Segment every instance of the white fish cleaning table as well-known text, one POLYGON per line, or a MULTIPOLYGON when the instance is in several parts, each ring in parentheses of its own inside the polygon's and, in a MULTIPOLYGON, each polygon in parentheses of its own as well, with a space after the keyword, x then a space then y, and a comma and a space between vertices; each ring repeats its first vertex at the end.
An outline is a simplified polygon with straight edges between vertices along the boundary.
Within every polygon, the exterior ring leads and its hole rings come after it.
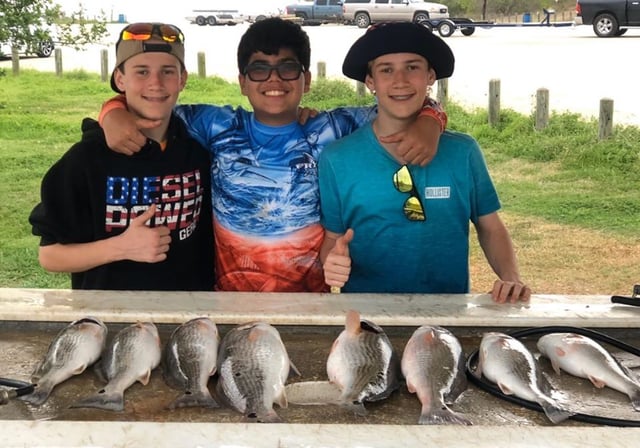
MULTIPOLYGON (((0 288, 0 329, 30 325, 50 327, 44 348, 61 325, 85 316, 99 317, 111 327, 137 321, 151 321, 168 329, 195 317, 208 316, 217 324, 223 327, 261 319, 278 327, 288 348, 296 336, 288 330, 303 326, 313 330, 306 340, 324 337, 324 346, 341 330, 347 309, 357 309, 363 317, 383 326, 400 350, 413 329, 424 324, 439 325, 476 335, 487 329, 536 327, 553 325, 615 330, 619 334, 632 333, 639 340, 640 308, 610 303, 610 296, 534 295, 529 304, 494 304, 488 295, 436 295, 279 293, 82 291, 0 288)), ((145 387, 134 385, 125 395, 134 411, 122 415, 93 410, 86 420, 76 416, 40 421, 37 413, 28 414, 25 403, 12 403, 0 409, 0 446, 231 446, 297 447, 302 446, 369 446, 374 447, 427 445, 464 447, 492 446, 617 447, 636 446, 640 430, 570 423, 553 426, 540 417, 507 412, 504 421, 486 420, 469 427, 421 426, 416 424, 420 405, 416 397, 403 392, 411 407, 398 400, 395 406, 402 406, 410 424, 379 424, 374 417, 386 404, 366 405, 373 417, 360 423, 351 415, 339 423, 295 423, 295 415, 275 407, 287 424, 267 425, 238 423, 242 416, 231 411, 201 410, 190 421, 164 421, 160 412, 149 421, 135 414, 148 392, 145 387), (210 416, 221 412, 224 418, 216 420, 210 416), (7 418, 11 406, 14 413, 7 418)), ((28 379, 33 362, 16 362, 8 373, 2 370, 7 366, 3 359, 0 375, 28 379)), ((452 406, 468 415, 475 424, 479 419, 472 412, 487 412, 501 406, 510 406, 490 396, 490 408, 452 406)), ((306 356, 312 356, 313 350, 290 349, 290 356, 305 376, 306 356)), ((169 390, 155 395, 164 403, 178 392, 169 390)), ((320 379, 323 359, 316 360, 316 379, 320 379)), ((9 346, 7 341, 0 339, 0 355, 9 346)), ((300 412, 324 412, 305 406, 300 412)), ((88 386, 72 378, 84 390, 88 386)), ((329 350, 318 350, 320 358, 329 350)), ((162 379, 156 374, 155 382, 162 383, 162 379)), ((625 401, 613 392, 614 399, 625 401)), ((89 381, 91 388, 100 383, 89 381)), ((466 392, 458 402, 466 400, 466 392)))

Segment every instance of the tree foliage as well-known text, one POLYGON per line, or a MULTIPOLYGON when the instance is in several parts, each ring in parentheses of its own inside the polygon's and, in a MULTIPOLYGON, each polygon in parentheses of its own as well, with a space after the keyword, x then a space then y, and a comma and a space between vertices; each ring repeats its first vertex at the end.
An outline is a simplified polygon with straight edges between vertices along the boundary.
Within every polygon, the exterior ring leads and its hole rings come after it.
POLYGON ((34 48, 43 40, 50 39, 57 43, 77 49, 81 49, 86 45, 99 42, 107 35, 106 20, 104 12, 98 17, 87 21, 86 12, 81 3, 78 4, 78 10, 67 16, 62 11, 59 5, 50 0, 0 0, 0 42, 12 42, 14 46, 34 48))

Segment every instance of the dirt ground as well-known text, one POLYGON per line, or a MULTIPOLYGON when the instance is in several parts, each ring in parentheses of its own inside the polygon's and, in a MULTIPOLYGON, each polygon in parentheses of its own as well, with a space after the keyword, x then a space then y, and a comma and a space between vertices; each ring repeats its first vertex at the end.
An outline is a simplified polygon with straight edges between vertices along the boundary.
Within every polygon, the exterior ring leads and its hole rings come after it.
MULTIPOLYGON (((518 258, 522 280, 531 287, 534 294, 621 295, 630 295, 634 284, 640 284, 640 238, 635 240, 609 237, 595 231, 548 223, 541 219, 524 218, 504 212, 501 215, 511 234, 518 258)), ((474 293, 486 292, 490 290, 496 278, 477 243, 474 233, 471 238, 472 244, 472 253, 470 262, 472 289, 474 293)))

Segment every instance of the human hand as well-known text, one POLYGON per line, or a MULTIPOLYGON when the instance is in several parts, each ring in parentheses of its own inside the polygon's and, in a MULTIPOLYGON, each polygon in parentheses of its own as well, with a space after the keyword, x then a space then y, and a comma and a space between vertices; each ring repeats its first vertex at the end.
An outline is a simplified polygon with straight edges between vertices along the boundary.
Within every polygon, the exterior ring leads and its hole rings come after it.
POLYGON ((397 154, 405 163, 423 166, 427 165, 436 155, 441 132, 440 123, 432 117, 428 116, 419 116, 406 130, 386 136, 378 137, 382 143, 397 143, 396 150, 397 154))
POLYGON ((306 123, 308 119, 317 116, 319 110, 306 107, 299 107, 298 110, 298 123, 302 125, 306 123))
POLYGON ((146 142, 147 138, 141 131, 143 129, 153 129, 161 124, 161 120, 151 120, 140 118, 136 119, 131 113, 124 109, 114 109, 106 114, 103 119, 102 124, 107 144, 109 148, 116 152, 127 155, 132 155, 140 150, 146 142))
POLYGON ((156 263, 165 260, 170 246, 171 240, 170 232, 167 226, 162 226, 151 228, 146 225, 147 221, 154 217, 156 210, 156 205, 152 204, 144 213, 133 219, 125 232, 120 235, 120 245, 125 255, 122 259, 126 259, 139 262, 156 263))
POLYGON ((531 289, 526 285, 520 281, 506 281, 499 279, 494 282, 493 288, 491 292, 493 300, 498 303, 507 303, 505 302, 515 303, 519 300, 523 302, 529 302, 531 295, 531 289))
POLYGON ((336 239, 335 245, 329 252, 323 265, 326 284, 332 287, 342 288, 349 278, 351 269, 351 259, 349 255, 349 243, 353 240, 354 232, 352 229, 348 229, 345 234, 336 239))

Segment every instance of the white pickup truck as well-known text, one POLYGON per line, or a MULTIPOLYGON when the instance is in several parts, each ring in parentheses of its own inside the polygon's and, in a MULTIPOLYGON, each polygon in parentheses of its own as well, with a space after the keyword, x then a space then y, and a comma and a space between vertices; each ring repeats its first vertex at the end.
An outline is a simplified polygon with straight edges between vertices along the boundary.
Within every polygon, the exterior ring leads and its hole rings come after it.
POLYGON ((407 21, 422 22, 434 19, 444 19, 449 18, 448 7, 444 4, 425 2, 421 0, 344 0, 343 7, 344 19, 346 23, 353 23, 361 28, 366 28, 372 23, 378 22, 401 21, 407 21))

